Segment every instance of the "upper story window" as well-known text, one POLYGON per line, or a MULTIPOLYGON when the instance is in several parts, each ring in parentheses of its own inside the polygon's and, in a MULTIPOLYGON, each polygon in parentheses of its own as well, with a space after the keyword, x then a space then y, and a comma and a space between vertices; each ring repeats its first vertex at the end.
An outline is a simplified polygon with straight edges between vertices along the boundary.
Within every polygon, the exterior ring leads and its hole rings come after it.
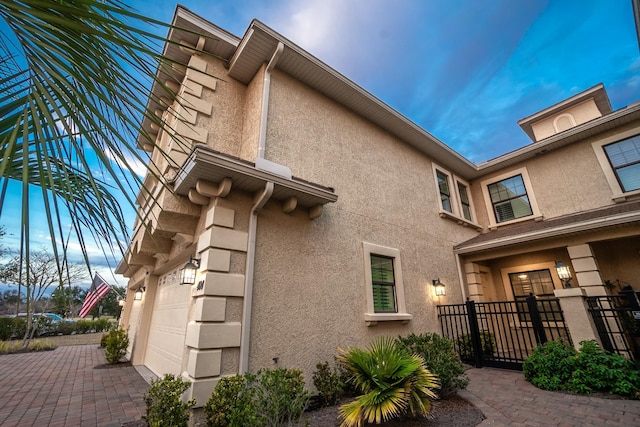
POLYGON ((527 169, 524 167, 491 178, 481 182, 482 189, 484 196, 485 204, 489 213, 489 226, 492 227, 499 225, 541 217, 533 192, 527 169))
POLYGON ((640 195, 640 135, 634 135, 633 131, 637 132, 637 128, 592 143, 596 156, 611 190, 613 200, 618 202, 626 200, 628 196, 640 195))
POLYGON ((640 135, 622 141, 607 145, 603 147, 618 181, 624 193, 640 189, 640 135))
POLYGON ((440 212, 441 216, 462 220, 463 222, 474 223, 473 206, 469 191, 469 184, 454 175, 445 169, 434 164, 433 167, 434 176, 437 184, 438 195, 440 203, 440 212))
POLYGON ((364 256, 364 267, 367 310, 364 317, 369 327, 381 321, 402 321, 406 322, 412 319, 412 315, 407 313, 406 309, 400 253, 398 249, 363 242, 364 256))
POLYGON ((442 209, 448 212, 452 213, 453 211, 452 206, 450 186, 449 180, 449 176, 440 170, 436 170, 436 174, 441 203, 442 209))
POLYGON ((523 217, 532 215, 533 213, 524 183, 522 175, 517 175, 489 185, 488 188, 492 204, 496 219, 496 222, 500 223, 523 217))

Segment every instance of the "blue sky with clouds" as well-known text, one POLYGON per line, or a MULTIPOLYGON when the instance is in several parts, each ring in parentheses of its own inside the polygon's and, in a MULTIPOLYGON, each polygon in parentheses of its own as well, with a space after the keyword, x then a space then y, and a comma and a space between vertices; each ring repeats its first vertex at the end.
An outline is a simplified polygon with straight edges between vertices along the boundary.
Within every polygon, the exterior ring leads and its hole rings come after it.
MULTIPOLYGON (((281 0, 269 1, 247 0, 182 0, 181 4, 231 33, 242 37, 252 18, 258 19, 332 67, 471 160, 480 162, 516 149, 531 142, 516 124, 518 120, 600 83, 605 83, 614 110, 640 100, 640 61, 631 0, 487 0, 281 0)), ((176 4, 175 0, 125 0, 143 14, 170 23, 176 4)), ((10 229, 19 214, 19 205, 7 199, 0 223, 10 229)), ((94 247, 96 262, 100 262, 100 250, 94 247)), ((128 214, 133 226, 133 211, 128 214)), ((9 235, 5 242, 15 243, 9 235)))

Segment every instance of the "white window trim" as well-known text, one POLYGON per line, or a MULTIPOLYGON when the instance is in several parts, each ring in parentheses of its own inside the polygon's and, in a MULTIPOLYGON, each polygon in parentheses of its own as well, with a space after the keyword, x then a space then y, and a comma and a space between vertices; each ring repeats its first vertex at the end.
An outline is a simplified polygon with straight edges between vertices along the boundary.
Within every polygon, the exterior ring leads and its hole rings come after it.
POLYGON ((615 202, 622 202, 626 201, 628 197, 640 195, 640 190, 635 190, 627 192, 624 192, 618 181, 618 180, 609 160, 604 150, 604 146, 615 143, 640 134, 640 128, 635 128, 592 143, 592 147, 610 188, 612 192, 612 200, 615 202))
POLYGON ((400 321, 407 322, 413 318, 412 314, 407 313, 403 282, 402 269, 399 249, 382 246, 366 242, 363 242, 365 283, 366 292, 367 312, 363 315, 368 326, 374 326, 377 322, 386 321, 400 321), (374 309, 373 292, 373 287, 371 271, 371 254, 385 256, 393 259, 394 275, 396 297, 397 313, 376 313, 374 309))
POLYGON ((481 181, 481 185, 485 204, 487 211, 489 223, 489 228, 494 229, 501 226, 534 219, 538 220, 542 218, 535 196, 531 182, 526 167, 515 169, 497 176, 492 177, 489 179, 481 181), (515 176, 518 175, 522 175, 523 181, 531 207, 532 215, 498 223, 496 219, 488 188, 489 185, 515 176))
POLYGON ((471 191, 471 187, 469 183, 452 173, 448 170, 432 162, 432 167, 438 206, 438 212, 440 216, 453 219, 464 225, 471 225, 477 228, 481 228, 476 221, 477 217, 471 191), (453 212, 446 211, 442 206, 438 181, 437 172, 439 171, 446 175, 449 185, 450 190, 451 204, 453 212), (462 206, 460 196, 458 192, 458 182, 466 186, 470 205, 472 220, 470 221, 465 218, 462 211, 462 206))

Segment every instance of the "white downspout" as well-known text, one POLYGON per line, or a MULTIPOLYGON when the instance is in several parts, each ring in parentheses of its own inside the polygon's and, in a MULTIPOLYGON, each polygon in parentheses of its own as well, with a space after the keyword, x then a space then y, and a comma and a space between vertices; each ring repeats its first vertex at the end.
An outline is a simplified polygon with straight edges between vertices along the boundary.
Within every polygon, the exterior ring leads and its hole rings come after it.
POLYGON ((271 73, 275 66, 284 49, 283 43, 279 42, 274 53, 265 70, 263 84, 263 92, 261 114, 259 136, 258 158, 265 158, 266 137, 269 103, 270 89, 271 73))
POLYGON ((258 214, 270 198, 273 192, 274 186, 273 182, 267 182, 263 191, 256 199, 251 211, 249 224, 248 241, 248 246, 246 259, 243 308, 240 351, 240 359, 239 370, 241 374, 248 372, 251 319, 253 286, 256 245, 256 237, 258 214))
MULTIPOLYGON (((267 182, 263 191, 256 199, 250 213, 248 237, 248 245, 246 258, 244 292, 240 352, 239 372, 242 374, 248 371, 249 365, 249 353, 252 307, 257 228, 258 216, 259 212, 269 200, 273 193, 274 186, 273 182, 267 182)), ((271 73, 275 66, 284 49, 283 43, 279 42, 275 51, 265 70, 263 83, 263 92, 260 122, 258 154, 256 161, 257 164, 259 159, 264 159, 265 153, 269 98, 270 90, 271 73)))
POLYGON ((456 263, 461 290, 463 299, 462 303, 465 303, 467 299, 465 288, 465 278, 463 272, 463 268, 461 264, 460 255, 461 254, 455 254, 456 263))

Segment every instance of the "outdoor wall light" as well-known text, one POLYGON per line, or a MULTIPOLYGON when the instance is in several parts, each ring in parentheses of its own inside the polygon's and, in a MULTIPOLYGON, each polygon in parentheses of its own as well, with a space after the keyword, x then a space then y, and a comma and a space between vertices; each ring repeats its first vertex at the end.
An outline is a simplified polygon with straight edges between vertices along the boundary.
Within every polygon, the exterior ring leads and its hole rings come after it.
POLYGON ((191 285, 195 284, 196 274, 198 269, 200 265, 200 259, 195 259, 191 257, 189 261, 180 271, 180 285, 191 285))
POLYGON ((144 289, 145 291, 144 287, 141 287, 135 292, 134 296, 134 300, 142 300, 144 289))
POLYGON ((572 277, 570 269, 563 261, 555 261, 555 268, 564 288, 571 288, 571 283, 572 277))
POLYGON ((445 285, 441 282, 439 278, 437 279, 432 280, 433 288, 434 286, 434 291, 436 296, 445 296, 446 292, 445 285))
POLYGON ((119 297, 118 300, 118 304, 120 307, 124 307, 124 306, 126 302, 124 298, 119 297))

